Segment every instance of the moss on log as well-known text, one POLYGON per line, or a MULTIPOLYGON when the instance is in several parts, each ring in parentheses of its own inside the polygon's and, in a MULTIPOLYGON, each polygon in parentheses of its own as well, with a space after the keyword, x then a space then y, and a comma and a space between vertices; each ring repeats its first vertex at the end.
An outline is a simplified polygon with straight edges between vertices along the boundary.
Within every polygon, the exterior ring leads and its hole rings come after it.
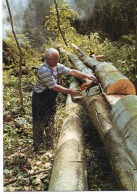
MULTIPOLYGON (((66 119, 65 119, 61 129, 60 138, 59 137, 58 147, 56 155, 52 172, 49 186, 48 190, 51 191, 86 191, 88 190, 87 181, 87 170, 85 156, 84 150, 84 146, 83 131, 79 115, 80 110, 80 106, 77 104, 72 102, 71 97, 72 96, 68 95, 66 106, 66 110, 68 115, 66 119)), ((73 84, 70 86, 73 88, 78 86, 74 84, 73 84)))

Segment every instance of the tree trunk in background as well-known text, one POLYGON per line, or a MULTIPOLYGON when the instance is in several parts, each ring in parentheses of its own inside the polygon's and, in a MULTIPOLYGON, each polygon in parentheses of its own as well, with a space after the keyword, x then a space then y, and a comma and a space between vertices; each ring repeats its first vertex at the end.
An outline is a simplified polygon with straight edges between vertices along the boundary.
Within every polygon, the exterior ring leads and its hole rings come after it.
POLYGON ((24 111, 23 102, 22 88, 21 84, 22 86, 21 81, 22 67, 22 62, 23 54, 19 43, 15 32, 14 30, 13 19, 12 21, 12 16, 8 0, 6 0, 7 5, 9 13, 11 24, 13 34, 18 48, 20 53, 19 69, 19 90, 20 98, 21 110, 24 111))
POLYGON ((137 18, 136 20, 136 39, 135 52, 135 59, 137 59, 137 18))

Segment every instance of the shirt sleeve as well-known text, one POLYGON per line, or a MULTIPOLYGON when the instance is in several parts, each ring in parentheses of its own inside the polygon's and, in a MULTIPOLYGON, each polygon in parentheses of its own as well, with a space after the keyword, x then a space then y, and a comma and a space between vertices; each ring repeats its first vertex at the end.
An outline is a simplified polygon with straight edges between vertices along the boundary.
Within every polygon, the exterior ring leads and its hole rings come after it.
POLYGON ((66 75, 73 70, 69 68, 64 66, 63 64, 58 63, 58 68, 59 74, 63 74, 66 75))

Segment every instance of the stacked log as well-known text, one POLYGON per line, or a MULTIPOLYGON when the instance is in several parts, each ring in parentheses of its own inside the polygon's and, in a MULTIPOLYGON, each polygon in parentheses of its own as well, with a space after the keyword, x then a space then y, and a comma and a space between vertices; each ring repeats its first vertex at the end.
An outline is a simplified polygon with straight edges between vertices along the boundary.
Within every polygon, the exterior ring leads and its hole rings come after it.
POLYGON ((93 97, 86 97, 84 98, 89 118, 91 119, 99 134, 106 148, 111 165, 117 181, 120 186, 123 190, 137 190, 137 176, 136 172, 137 166, 137 137, 137 96, 126 96, 122 98, 114 105, 111 112, 109 111, 111 110, 109 104, 104 99, 102 95, 97 95, 93 97), (110 118, 112 114, 112 119, 110 118))
MULTIPOLYGON (((63 125, 62 126, 56 155, 52 172, 49 186, 48 190, 51 191, 86 191, 88 190, 87 181, 87 169, 85 156, 84 147, 83 131, 80 118, 79 116, 80 114, 80 107, 77 103, 73 103, 69 94, 67 99, 66 106, 66 111, 68 115, 64 121, 63 125)), ((72 83, 70 88, 78 87, 78 85, 74 83, 72 83)))
MULTIPOLYGON (((117 181, 123 190, 137 190, 137 177, 136 173, 137 165, 137 156, 136 152, 137 148, 137 141, 136 143, 137 135, 137 97, 134 95, 130 95, 119 97, 119 95, 117 99, 113 105, 106 100, 102 94, 100 94, 93 96, 87 96, 83 98, 86 106, 89 118, 91 119, 99 134, 106 148, 110 162, 114 172, 117 181)), ((78 66, 74 63, 80 64, 81 62, 78 61, 78 57, 75 61, 75 57, 71 59, 72 63, 80 70, 78 66)), ((104 67, 109 64, 104 63, 96 69, 104 67)), ((101 79, 104 77, 100 75, 101 79)), ((122 87, 120 94, 123 89, 122 87)), ((130 85, 129 82, 126 83, 130 85)), ((132 92, 135 89, 133 88, 132 92)), ((111 95, 112 97, 115 95, 111 95)), ((109 82, 112 84, 114 83, 109 82)), ((70 56, 72 55, 67 55, 70 56)))
MULTIPOLYGON (((136 95, 136 91, 134 86, 130 80, 123 75, 122 74, 122 73, 118 71, 118 69, 113 66, 112 63, 105 62, 101 62, 97 61, 95 57, 93 58, 92 58, 88 56, 75 45, 75 47, 80 54, 80 59, 89 67, 94 71, 100 82, 101 86, 103 90, 107 95, 110 94, 121 94, 136 95)), ((74 44, 73 45, 74 47, 74 44)))

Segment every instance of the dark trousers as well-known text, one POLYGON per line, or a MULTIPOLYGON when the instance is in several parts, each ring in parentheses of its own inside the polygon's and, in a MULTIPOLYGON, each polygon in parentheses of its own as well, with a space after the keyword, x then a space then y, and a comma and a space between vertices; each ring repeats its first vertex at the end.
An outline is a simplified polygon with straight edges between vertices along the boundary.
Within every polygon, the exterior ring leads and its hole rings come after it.
POLYGON ((46 90, 39 94, 35 92, 33 92, 32 97, 32 107, 33 125, 33 143, 34 149, 38 149, 41 145, 41 144, 45 145, 47 149, 54 149, 54 145, 56 138, 56 128, 55 123, 56 105, 56 100, 57 92, 55 92, 52 90, 47 88, 46 90), (44 131, 45 133, 45 139, 44 136, 44 131))

